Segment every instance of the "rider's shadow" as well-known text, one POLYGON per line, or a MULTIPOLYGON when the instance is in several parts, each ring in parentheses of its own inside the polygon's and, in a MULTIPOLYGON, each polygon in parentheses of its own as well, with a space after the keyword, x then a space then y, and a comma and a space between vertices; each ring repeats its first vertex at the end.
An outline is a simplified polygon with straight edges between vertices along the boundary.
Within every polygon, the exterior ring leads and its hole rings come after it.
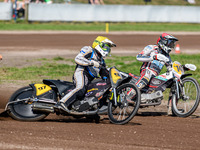
POLYGON ((150 116, 167 116, 167 112, 152 112, 149 111, 145 112, 141 112, 137 113, 136 117, 137 116, 147 117, 150 116))
MULTIPOLYGON (((49 115, 48 117, 42 120, 38 121, 35 122, 51 122, 68 123, 89 123, 104 124, 108 124, 115 125, 113 124, 112 124, 107 116, 103 116, 105 117, 101 120, 97 121, 93 118, 87 118, 83 117, 79 118, 74 118, 70 116, 61 116, 53 115, 49 115)), ((12 119, 5 110, 4 112, 0 113, 0 121, 8 120, 12 120, 12 119)), ((142 125, 142 124, 134 122, 134 119, 132 120, 126 124, 125 125, 129 126, 138 125, 142 125)))
MULTIPOLYGON (((47 118, 40 121, 41 123, 41 121, 44 122, 52 122, 67 123, 87 123, 106 124, 115 125, 113 124, 112 124, 107 116, 104 116, 103 119, 97 120, 96 120, 93 118, 88 118, 84 117, 80 118, 74 118, 70 116, 65 117, 67 116, 50 117, 52 116, 48 117, 47 118)), ((134 119, 132 120, 126 124, 124 125, 129 126, 137 125, 141 125, 143 124, 134 122, 134 119)))

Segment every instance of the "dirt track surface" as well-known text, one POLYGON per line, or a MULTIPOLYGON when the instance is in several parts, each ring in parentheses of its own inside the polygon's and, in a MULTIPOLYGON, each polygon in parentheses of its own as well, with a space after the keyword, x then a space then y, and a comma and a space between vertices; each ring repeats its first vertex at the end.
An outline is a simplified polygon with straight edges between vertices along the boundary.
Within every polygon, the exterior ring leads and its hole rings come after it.
MULTIPOLYGON (((85 149, 121 149, 194 149, 200 149, 200 127, 199 129, 200 119, 199 114, 188 118, 181 118, 166 116, 167 109, 165 104, 154 108, 151 107, 146 109, 140 110, 138 115, 130 122, 126 125, 121 126, 111 124, 109 121, 107 116, 104 116, 104 120, 97 124, 84 119, 74 119, 70 117, 66 117, 53 115, 48 116, 43 122, 20 122, 14 120, 2 113, 7 101, 13 92, 23 85, 17 85, 13 84, 4 85, 0 85, 0 149, 85 149)), ((22 33, 0 32, 0 52, 3 56, 4 59, 1 65, 6 66, 13 66, 22 67, 29 64, 31 59, 60 56, 64 57, 73 58, 79 51, 82 46, 90 45, 94 39, 100 33, 92 33, 86 34, 85 32, 81 33, 45 32, 22 33)), ((120 55, 134 55, 143 49, 146 45, 155 43, 160 33, 139 33, 117 33, 105 34, 117 44, 117 48, 111 50, 113 54, 120 55)), ((200 34, 197 33, 193 34, 172 33, 180 40, 181 52, 188 53, 199 53, 198 47, 199 49, 200 34)))

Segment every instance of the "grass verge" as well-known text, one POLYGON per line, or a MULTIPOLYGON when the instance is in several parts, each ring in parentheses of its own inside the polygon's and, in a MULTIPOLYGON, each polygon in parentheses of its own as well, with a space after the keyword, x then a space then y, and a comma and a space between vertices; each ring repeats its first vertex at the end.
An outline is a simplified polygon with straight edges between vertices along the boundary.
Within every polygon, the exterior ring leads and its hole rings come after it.
MULTIPOLYGON (((29 23, 22 20, 18 20, 16 24, 12 21, 8 22, 2 21, 0 21, 0 30, 11 30, 9 31, 16 30, 22 31, 27 30, 45 30, 62 31, 60 30, 67 31, 105 31, 106 26, 105 23, 97 22, 91 23, 71 22, 55 22, 41 23, 37 22, 29 23)), ((200 31, 200 24, 179 23, 178 23, 109 23, 109 31, 163 31, 194 31, 200 31)))
MULTIPOLYGON (((1 67, 0 70, 0 79, 1 83, 9 83, 13 82, 26 81, 30 83, 41 82, 43 78, 44 79, 57 79, 66 80, 67 76, 71 78, 74 72, 75 67, 75 63, 73 59, 67 59, 60 57, 56 57, 52 59, 46 59, 46 58, 35 60, 41 62, 41 65, 35 65, 21 68, 13 67, 1 67)), ((135 56, 122 56, 124 57, 117 56, 113 56, 106 59, 106 63, 108 67, 116 66, 119 70, 129 73, 130 72, 134 74, 139 75, 139 71, 142 64, 141 62, 137 61, 135 56)), ((200 54, 196 55, 191 55, 181 54, 179 55, 173 55, 171 56, 173 61, 178 61, 182 64, 191 63, 196 65, 198 69, 194 72, 190 71, 192 72, 194 78, 198 80, 199 83, 200 81, 200 64, 198 63, 200 56, 200 54)), ((163 73, 167 70, 165 67, 161 73, 163 73)))

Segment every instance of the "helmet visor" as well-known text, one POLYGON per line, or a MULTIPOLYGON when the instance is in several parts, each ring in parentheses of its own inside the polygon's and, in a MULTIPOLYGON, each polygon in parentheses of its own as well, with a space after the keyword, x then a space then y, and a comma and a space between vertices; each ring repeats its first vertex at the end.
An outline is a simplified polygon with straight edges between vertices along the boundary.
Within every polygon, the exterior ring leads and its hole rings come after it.
POLYGON ((175 41, 173 40, 168 40, 167 46, 170 48, 174 48, 175 46, 175 41))
POLYGON ((111 49, 109 45, 105 43, 103 43, 101 47, 104 52, 110 53, 111 49))

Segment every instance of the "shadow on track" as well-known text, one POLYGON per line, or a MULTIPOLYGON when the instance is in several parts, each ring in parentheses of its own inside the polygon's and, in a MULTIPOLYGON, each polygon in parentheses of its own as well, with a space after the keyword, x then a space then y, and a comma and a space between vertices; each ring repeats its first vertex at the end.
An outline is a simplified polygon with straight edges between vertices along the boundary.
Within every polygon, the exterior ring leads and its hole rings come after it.
POLYGON ((152 112, 146 111, 148 112, 143 112, 137 113, 136 117, 137 116, 147 117, 150 116, 167 116, 167 112, 152 112))
MULTIPOLYGON (((67 123, 88 123, 105 124, 112 124, 106 116, 102 116, 98 118, 90 116, 86 117, 75 118, 71 116, 61 116, 53 115, 53 114, 44 119, 39 121, 35 121, 38 122, 50 122, 67 123)), ((0 113, 0 121, 12 120, 14 121, 8 114, 5 110, 4 112, 0 113)), ((130 122, 124 125, 127 125, 125 126, 141 125, 143 124, 138 123, 130 122)))
MULTIPOLYGON (((80 118, 66 117, 67 118, 58 119, 60 118, 56 119, 45 119, 40 121, 43 122, 52 122, 67 123, 90 123, 103 124, 107 124, 114 125, 116 124, 112 124, 109 119, 104 117, 104 118, 97 121, 91 118, 88 118, 84 117, 80 118)), ((141 125, 143 124, 132 122, 128 122, 130 123, 125 124, 126 126, 141 125)))
POLYGON ((5 118, 9 117, 8 113, 6 111, 2 111, 4 112, 0 113, 0 117, 7 117, 5 118))

